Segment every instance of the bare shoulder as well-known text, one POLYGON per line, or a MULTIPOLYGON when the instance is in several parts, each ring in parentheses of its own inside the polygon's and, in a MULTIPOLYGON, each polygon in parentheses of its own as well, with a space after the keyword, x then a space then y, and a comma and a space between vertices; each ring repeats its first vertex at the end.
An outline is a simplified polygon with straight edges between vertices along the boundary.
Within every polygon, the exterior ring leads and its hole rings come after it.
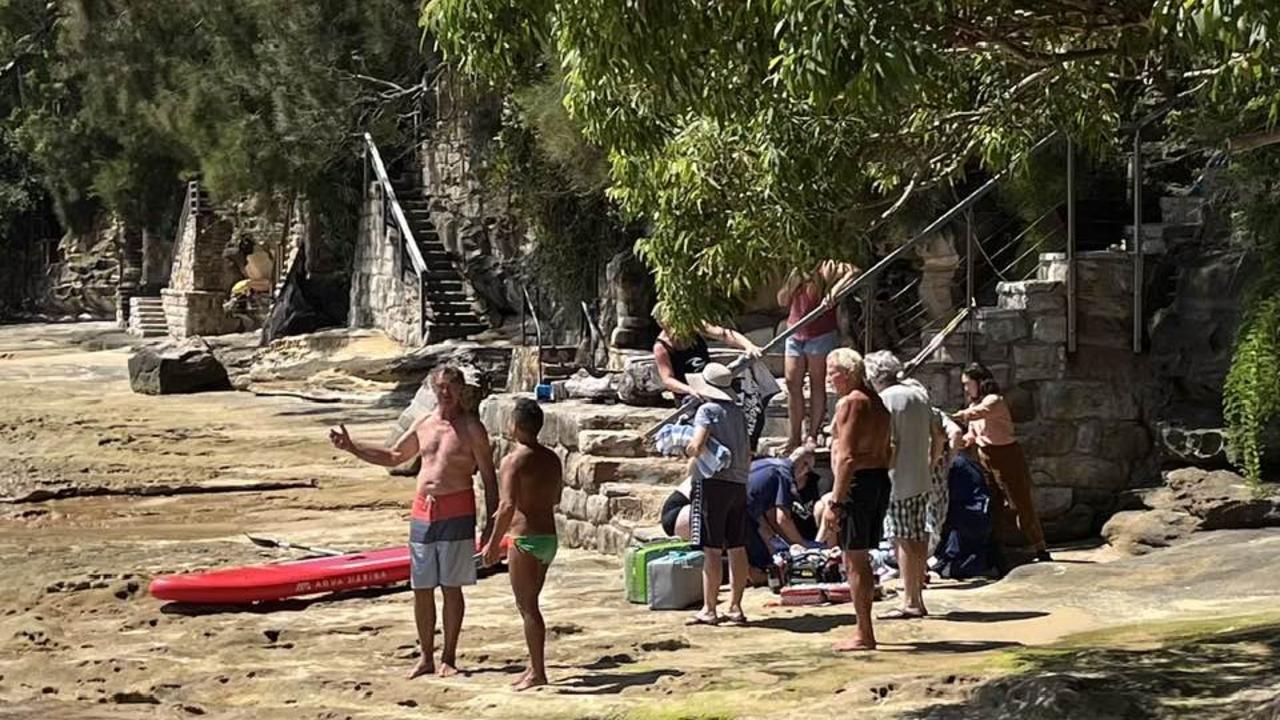
POLYGON ((562 473, 562 462, 559 456, 552 450, 544 446, 540 446, 536 451, 539 458, 545 467, 557 473, 562 473))
POLYGON ((488 439, 488 431, 478 417, 471 415, 467 415, 453 423, 461 435, 471 442, 475 442, 488 439))
POLYGON ((525 446, 514 442, 503 458, 503 465, 510 464, 513 468, 517 468, 528 462, 532 452, 525 446))

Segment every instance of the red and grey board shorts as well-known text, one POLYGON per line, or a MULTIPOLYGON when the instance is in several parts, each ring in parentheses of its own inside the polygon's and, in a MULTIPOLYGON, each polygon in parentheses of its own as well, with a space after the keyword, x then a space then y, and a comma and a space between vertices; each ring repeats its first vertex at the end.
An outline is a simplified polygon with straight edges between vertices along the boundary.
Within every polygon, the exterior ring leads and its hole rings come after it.
POLYGON ((429 589, 437 587, 459 587, 476 583, 475 546, 476 511, 474 491, 467 490, 440 496, 415 496, 410 524, 409 544, 411 561, 411 588, 416 589, 429 589))

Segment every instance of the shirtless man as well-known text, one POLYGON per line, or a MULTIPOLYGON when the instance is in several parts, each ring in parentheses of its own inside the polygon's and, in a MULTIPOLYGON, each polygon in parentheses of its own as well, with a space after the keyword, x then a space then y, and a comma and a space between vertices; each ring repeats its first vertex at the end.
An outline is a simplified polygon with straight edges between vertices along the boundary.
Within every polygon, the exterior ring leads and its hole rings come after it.
POLYGON ((837 348, 827 358, 827 375, 839 398, 835 413, 833 452, 834 484, 831 501, 826 506, 823 519, 827 528, 834 528, 844 554, 857 620, 855 637, 832 646, 835 651, 875 650, 876 646, 871 613, 875 585, 868 552, 880 544, 891 493, 889 469, 892 465, 891 417, 884 404, 866 382, 863 358, 849 348, 837 348))
POLYGON ((433 369, 430 378, 438 404, 434 412, 421 418, 389 449, 352 440, 344 425, 329 432, 332 445, 372 464, 396 468, 420 453, 422 459, 410 522, 411 586, 414 591, 414 611, 422 658, 408 675, 410 679, 433 672, 444 678, 457 674, 456 649, 465 610, 462 587, 476 583, 475 548, 476 505, 472 477, 478 468, 483 482, 487 510, 491 516, 497 505, 497 483, 487 431, 476 417, 464 413, 461 404, 464 381, 461 371, 448 365, 433 369), (442 588, 444 637, 440 668, 434 664, 435 587, 442 588))
POLYGON ((543 413, 537 403, 529 399, 520 399, 516 403, 508 430, 510 436, 518 445, 504 457, 501 468, 500 499, 493 526, 494 530, 484 551, 484 560, 489 566, 499 561, 503 535, 510 530, 511 542, 507 555, 511 585, 517 606, 522 616, 525 637, 529 652, 529 667, 513 684, 516 691, 547 684, 544 659, 545 625, 538 606, 538 600, 548 569, 556 554, 557 542, 554 510, 560 499, 562 488, 562 465, 557 455, 539 443, 538 436, 543 424, 543 413))

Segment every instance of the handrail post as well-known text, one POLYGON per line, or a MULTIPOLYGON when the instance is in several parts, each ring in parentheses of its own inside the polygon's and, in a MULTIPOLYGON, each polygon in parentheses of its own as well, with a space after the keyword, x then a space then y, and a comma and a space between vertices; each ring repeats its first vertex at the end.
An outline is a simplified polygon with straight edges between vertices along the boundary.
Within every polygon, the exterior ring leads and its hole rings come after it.
MULTIPOLYGON (((969 306, 975 302, 975 256, 976 250, 975 235, 973 225, 973 212, 971 208, 966 212, 966 288, 965 307, 969 306)), ((966 363, 972 363, 975 358, 975 335, 970 327, 966 333, 966 363)))
POLYGON ((420 273, 418 276, 418 285, 419 303, 418 301, 420 342, 422 344, 427 344, 428 338, 427 304, 426 283, 426 275, 420 273))
POLYGON ((1133 154, 1133 231, 1131 251, 1133 264, 1132 287, 1133 332, 1132 343, 1132 352, 1139 355, 1142 351, 1143 329, 1143 269, 1142 232, 1143 202, 1142 197, 1143 173, 1141 143, 1141 125, 1134 131, 1133 154))
POLYGON ((1073 140, 1067 138, 1067 166, 1066 170, 1067 196, 1067 238, 1066 249, 1067 271, 1066 275, 1067 311, 1066 325, 1067 329, 1067 352, 1074 354, 1077 350, 1077 285, 1076 236, 1076 185, 1075 150, 1073 140))
MULTIPOLYGON (((879 260, 855 279, 837 292, 833 300, 839 300, 862 288, 900 257, 914 248, 922 241, 950 223, 963 212, 989 193, 1015 167, 1013 163, 1008 167, 994 175, 958 203, 946 211, 905 243, 879 260)), ((803 327, 814 321, 828 311, 826 307, 817 307, 769 341, 762 349, 766 353, 778 347, 803 327)), ((1059 133, 1055 132, 1044 137, 1024 153, 1021 158, 1030 157, 1057 137, 1059 133)), ((746 364, 735 362, 731 369, 740 369, 746 364)))
POLYGON ((863 297, 863 355, 872 352, 871 348, 873 333, 874 297, 874 285, 869 285, 864 292, 863 297))

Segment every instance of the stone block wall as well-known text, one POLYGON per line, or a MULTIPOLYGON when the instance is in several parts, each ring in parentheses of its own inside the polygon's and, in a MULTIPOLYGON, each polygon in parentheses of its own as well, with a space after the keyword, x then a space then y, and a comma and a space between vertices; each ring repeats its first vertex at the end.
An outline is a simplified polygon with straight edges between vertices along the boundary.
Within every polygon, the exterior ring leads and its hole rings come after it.
POLYGON ((998 306, 978 308, 966 327, 954 335, 915 373, 943 408, 959 408, 964 403, 960 374, 966 359, 971 332, 975 359, 990 368, 1006 394, 1031 469, 1040 513, 1051 540, 1073 539, 1093 534, 1116 507, 1119 493, 1146 480, 1151 473, 1152 440, 1143 412, 1148 381, 1145 359, 1131 354, 1131 260, 1121 253, 1084 253, 1078 260, 1078 351, 1069 357, 1066 351, 1066 317, 1065 258, 1046 254, 1038 279, 998 285, 998 306))
MULTIPOLYGON (((578 401, 544 404, 544 427, 539 439, 558 454, 564 463, 565 485, 557 512, 557 530, 563 545, 617 554, 627 547, 632 537, 646 538, 661 534, 659 511, 664 500, 683 479, 687 466, 686 460, 651 456, 641 437, 642 431, 668 414, 667 409, 630 407, 623 405, 596 405, 578 401)), ((510 448, 510 443, 502 436, 517 398, 528 394, 492 395, 481 404, 480 416, 491 437, 497 463, 510 448)))
POLYGON ((239 268, 223 255, 233 234, 233 223, 207 205, 195 182, 188 186, 188 215, 180 222, 181 231, 174 244, 172 265, 169 275, 169 287, 162 290, 161 295, 170 334, 179 338, 195 335, 216 335, 236 331, 240 324, 223 310, 222 305, 228 298, 232 286, 242 278, 239 268))
POLYGON ((421 344, 421 304, 417 277, 406 264, 397 229, 384 222, 384 199, 377 185, 371 184, 362 207, 351 280, 349 327, 354 328, 378 328, 403 345, 416 346, 421 344))
POLYGON ((165 287, 161 292, 166 324, 170 335, 179 339, 194 336, 219 335, 238 331, 240 326, 237 319, 226 314, 222 306, 227 299, 227 292, 201 291, 183 291, 165 287))

